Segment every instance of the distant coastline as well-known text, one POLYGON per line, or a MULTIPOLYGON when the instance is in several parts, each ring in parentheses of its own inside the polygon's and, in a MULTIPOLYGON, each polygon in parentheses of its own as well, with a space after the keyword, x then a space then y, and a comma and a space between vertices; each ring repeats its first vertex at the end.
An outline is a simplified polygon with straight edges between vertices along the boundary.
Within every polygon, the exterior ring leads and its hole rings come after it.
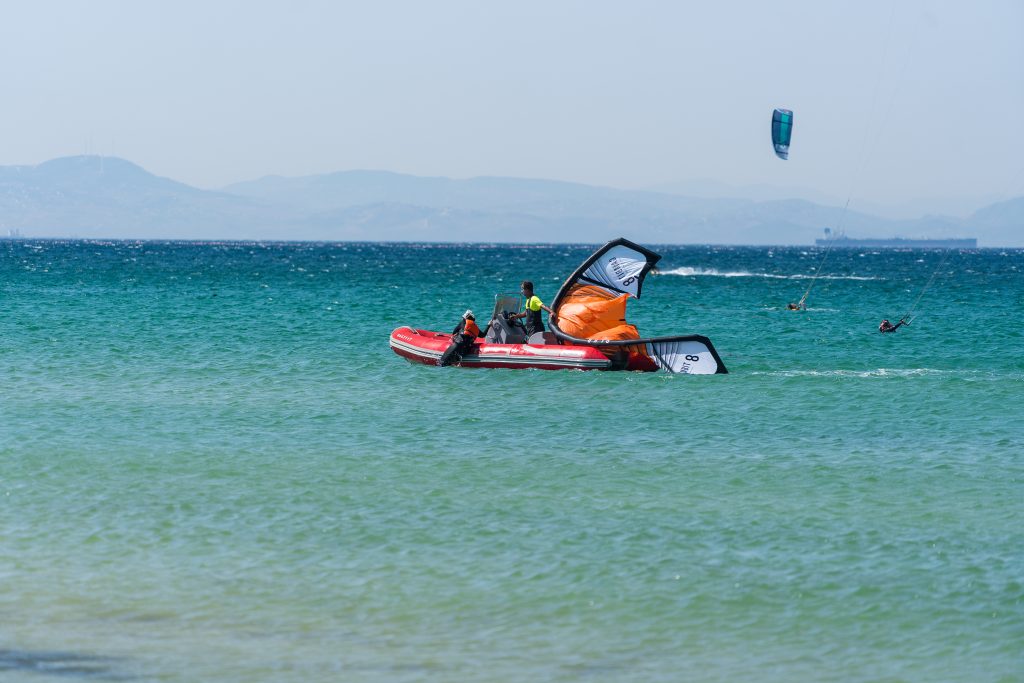
MULTIPOLYGON (((155 175, 129 161, 113 157, 81 156, 57 158, 35 166, 0 166, 0 232, 10 237, 63 237, 124 239, 385 242, 523 243, 565 243, 596 244, 623 235, 647 244, 806 245, 839 214, 837 208, 800 199, 756 200, 740 197, 709 198, 662 192, 624 190, 551 180, 492 177, 461 179, 415 176, 384 171, 352 170, 290 178, 274 176, 238 183, 216 190, 204 190, 155 175)), ((983 207, 964 219, 930 214, 916 219, 892 220, 852 210, 843 213, 843 225, 858 235, 933 235, 936 239, 968 234, 985 246, 1024 246, 1024 196, 983 207)), ((887 246, 928 246, 916 241, 887 246)), ((873 246, 850 241, 847 246, 873 246)))

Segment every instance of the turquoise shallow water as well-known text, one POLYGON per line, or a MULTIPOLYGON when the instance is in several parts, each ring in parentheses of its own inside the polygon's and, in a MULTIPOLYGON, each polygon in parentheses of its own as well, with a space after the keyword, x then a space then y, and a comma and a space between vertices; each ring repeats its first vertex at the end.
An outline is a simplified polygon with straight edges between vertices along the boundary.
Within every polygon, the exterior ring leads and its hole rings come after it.
POLYGON ((389 351, 388 333, 401 324, 448 330, 466 307, 487 311, 497 291, 515 291, 520 279, 533 278, 546 301, 593 246, 206 244, 0 241, 0 677, 5 680, 286 681, 1024 681, 1024 250, 952 252, 921 301, 915 324, 890 336, 875 331, 881 317, 897 318, 915 300, 943 257, 940 251, 833 251, 803 313, 782 310, 804 292, 822 252, 795 248, 658 247, 665 259, 629 312, 644 334, 703 333, 713 340, 731 374, 722 376, 441 369, 410 365, 389 351))

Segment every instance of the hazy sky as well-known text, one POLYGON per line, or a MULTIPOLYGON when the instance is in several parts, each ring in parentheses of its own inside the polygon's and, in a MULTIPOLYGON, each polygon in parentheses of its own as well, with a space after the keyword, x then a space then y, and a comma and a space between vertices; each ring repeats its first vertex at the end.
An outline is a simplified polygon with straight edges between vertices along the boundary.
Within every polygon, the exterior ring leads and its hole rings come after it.
POLYGON ((122 156, 155 173, 208 189, 269 174, 298 175, 362 168, 461 178, 488 175, 548 178, 630 188, 703 178, 739 185, 764 183, 800 187, 877 202, 932 196, 1012 196, 1024 194, 1024 7, 1020 0, 720 2, 483 1, 359 2, 102 2, 6 2, 0 20, 0 165, 40 163, 51 158, 89 152, 122 156), (778 105, 795 110, 795 130, 789 162, 775 159, 769 140, 771 110, 778 105))

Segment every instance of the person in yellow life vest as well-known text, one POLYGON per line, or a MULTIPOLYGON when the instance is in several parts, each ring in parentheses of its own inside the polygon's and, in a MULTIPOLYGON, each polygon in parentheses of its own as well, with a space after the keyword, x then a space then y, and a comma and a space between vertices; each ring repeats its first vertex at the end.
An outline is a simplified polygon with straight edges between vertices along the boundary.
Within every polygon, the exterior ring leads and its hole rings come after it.
POLYGON ((438 366, 447 366, 461 361, 463 355, 467 353, 473 347, 476 338, 484 336, 475 321, 475 317, 471 310, 467 310, 460 321, 453 330, 451 343, 438 361, 438 366))
POLYGON ((511 315, 509 319, 514 319, 525 318, 524 324, 528 336, 532 335, 537 332, 543 332, 545 329, 542 321, 541 310, 547 311, 550 317, 557 317, 554 311, 542 303, 539 297, 534 294, 534 287, 532 281, 523 281, 521 284, 521 292, 526 299, 523 312, 511 315))

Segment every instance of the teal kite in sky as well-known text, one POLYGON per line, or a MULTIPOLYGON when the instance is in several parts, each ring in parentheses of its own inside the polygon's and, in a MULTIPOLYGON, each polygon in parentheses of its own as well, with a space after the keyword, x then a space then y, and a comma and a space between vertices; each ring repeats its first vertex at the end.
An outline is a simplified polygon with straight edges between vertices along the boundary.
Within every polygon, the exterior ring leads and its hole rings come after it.
POLYGON ((785 109, 775 109, 773 113, 772 122, 772 139, 776 155, 781 159, 786 160, 788 156, 793 124, 793 111, 785 109))

